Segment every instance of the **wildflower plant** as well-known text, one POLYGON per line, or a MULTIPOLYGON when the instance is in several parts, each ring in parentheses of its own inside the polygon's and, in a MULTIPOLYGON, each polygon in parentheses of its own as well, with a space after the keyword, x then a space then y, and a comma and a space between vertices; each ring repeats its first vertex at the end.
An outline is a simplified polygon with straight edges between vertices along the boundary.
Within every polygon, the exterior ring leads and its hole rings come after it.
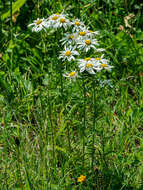
MULTIPOLYGON (((61 14, 57 13, 54 14, 45 19, 36 19, 33 23, 28 25, 33 27, 31 31, 37 32, 49 30, 55 30, 55 42, 59 47, 54 50, 57 63, 57 67, 60 73, 60 79, 61 99, 63 99, 63 104, 65 104, 64 93, 64 82, 63 77, 69 79, 71 82, 80 80, 82 84, 81 88, 83 93, 84 105, 83 104, 84 110, 82 126, 82 166, 84 170, 85 143, 85 133, 87 116, 86 115, 86 102, 87 104, 86 95, 86 82, 88 78, 90 78, 92 89, 91 93, 93 97, 93 101, 92 103, 93 109, 94 115, 93 113, 92 136, 92 159, 91 168, 94 174, 94 145, 95 133, 96 113, 96 109, 95 105, 96 101, 95 91, 97 85, 100 85, 100 79, 97 77, 102 75, 102 71, 105 70, 104 75, 106 71, 111 71, 113 67, 109 63, 109 61, 106 57, 105 59, 106 51, 104 48, 100 47, 100 44, 97 38, 101 34, 97 31, 93 31, 88 27, 79 19, 72 19, 68 17, 68 15, 63 12, 61 14), (101 53, 104 51, 104 54, 101 53), (98 73, 101 73, 99 76, 98 73)), ((86 176, 81 175, 78 179, 78 182, 82 183, 86 180, 86 176)), ((53 152, 55 151, 53 144, 53 152)), ((53 139, 54 135, 53 133, 53 139)), ((71 145, 68 146, 71 147, 71 145)), ((54 138, 53 142, 54 143, 54 138)))
POLYGON ((77 0, 71 1, 40 0, 36 1, 16 0, 3 0, 0 4, 1 15, 0 30, 1 35, 0 62, 0 141, 0 169, 0 190, 10 189, 67 190, 73 189, 84 190, 102 189, 106 190, 125 189, 143 189, 142 168, 142 140, 143 132, 142 128, 143 112, 143 74, 142 63, 143 59, 141 11, 142 6, 136 7, 137 2, 117 1, 81 1, 77 0), (131 11, 137 17, 126 19, 131 11), (124 20, 128 20, 129 24, 125 24, 124 20))

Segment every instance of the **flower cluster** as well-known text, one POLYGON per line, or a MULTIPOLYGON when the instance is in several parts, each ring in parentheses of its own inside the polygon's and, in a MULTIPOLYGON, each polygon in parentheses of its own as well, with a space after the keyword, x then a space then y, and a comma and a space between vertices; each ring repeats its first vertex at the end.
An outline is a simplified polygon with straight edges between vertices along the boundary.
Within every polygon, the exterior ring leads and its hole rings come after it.
POLYGON ((81 21, 78 19, 74 19, 71 21, 68 17, 68 15, 63 12, 61 14, 57 13, 50 16, 46 19, 44 18, 35 20, 34 23, 28 25, 33 26, 32 31, 38 32, 42 30, 52 29, 57 30, 62 27, 64 35, 62 39, 60 39, 62 46, 64 46, 62 51, 60 51, 59 59, 60 59, 65 62, 66 61, 71 62, 77 62, 77 69, 76 67, 74 71, 64 74, 64 76, 75 80, 78 75, 76 70, 80 70, 80 73, 86 72, 90 74, 95 74, 100 71, 103 70, 112 71, 110 70, 114 67, 110 65, 109 66, 109 61, 107 59, 103 58, 105 54, 102 54, 103 50, 105 53, 105 49, 101 48, 99 43, 97 39, 96 38, 99 34, 99 32, 90 30, 89 27, 86 27, 85 23, 81 21), (90 57, 91 54, 96 56, 94 57, 90 57))
POLYGON ((41 19, 38 18, 38 19, 34 21, 34 23, 27 25, 30 26, 34 26, 32 30, 33 31, 38 32, 44 29, 44 30, 47 29, 55 29, 63 27, 63 28, 67 30, 71 25, 71 23, 67 17, 67 15, 63 14, 55 13, 57 14, 54 14, 50 16, 46 19, 45 18, 41 19))

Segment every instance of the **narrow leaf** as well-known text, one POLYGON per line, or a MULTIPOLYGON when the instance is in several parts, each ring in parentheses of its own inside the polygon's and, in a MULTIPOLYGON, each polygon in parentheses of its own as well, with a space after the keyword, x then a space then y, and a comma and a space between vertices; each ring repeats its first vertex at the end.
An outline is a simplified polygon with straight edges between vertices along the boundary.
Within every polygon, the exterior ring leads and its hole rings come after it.
MULTIPOLYGON (((23 6, 26 1, 27 0, 17 0, 14 4, 13 2, 12 10, 12 14, 13 14, 17 11, 23 6)), ((1 16, 1 20, 3 20, 9 17, 10 17, 10 10, 8 11, 1 16)))

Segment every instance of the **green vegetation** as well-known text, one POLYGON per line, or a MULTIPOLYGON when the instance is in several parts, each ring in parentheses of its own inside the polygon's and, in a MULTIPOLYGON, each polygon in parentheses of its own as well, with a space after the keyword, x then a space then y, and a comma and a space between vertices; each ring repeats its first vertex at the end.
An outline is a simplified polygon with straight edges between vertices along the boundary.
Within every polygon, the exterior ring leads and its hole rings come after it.
MULTIPOLYGON (((143 85, 143 26, 142 22, 143 8, 143 4, 141 0, 73 0, 74 1, 54 0, 0 0, 0 190, 116 190, 143 190, 143 184, 143 85), (47 18, 55 13, 64 11, 72 19, 78 18, 86 24, 92 31, 99 31, 98 39, 100 46, 106 50, 104 53, 110 65, 114 66, 111 72, 105 70, 94 75, 85 72, 81 74, 77 66, 76 59, 70 62, 59 59, 60 51, 64 51, 60 41, 65 33, 61 28, 57 31, 48 29, 46 31, 32 32, 32 27, 27 26, 38 18, 47 18), (75 81, 63 76, 66 72, 68 73, 76 69, 79 74, 75 81), (110 79, 110 83, 100 85, 102 81, 106 81, 110 79)), ((97 58, 103 54, 100 52, 91 51, 90 56, 97 58)), ((89 53, 83 53, 83 58, 89 57, 89 53)))

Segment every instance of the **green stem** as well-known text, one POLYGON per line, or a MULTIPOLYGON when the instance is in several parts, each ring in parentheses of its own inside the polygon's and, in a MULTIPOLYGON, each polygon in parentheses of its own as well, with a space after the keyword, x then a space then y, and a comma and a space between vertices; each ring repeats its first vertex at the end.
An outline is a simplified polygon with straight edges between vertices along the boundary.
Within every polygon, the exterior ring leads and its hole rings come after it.
POLYGON ((38 0, 37 9, 37 17, 39 17, 40 13, 40 0, 38 0))
MULTIPOLYGON (((93 119, 92 134, 92 161, 91 168, 93 176, 93 184, 94 184, 95 180, 94 179, 94 172, 95 174, 94 169, 94 157, 95 151, 94 147, 95 141, 95 124, 96 112, 95 103, 96 99, 95 94, 95 80, 93 77, 93 84, 92 82, 93 88, 93 119)), ((93 189, 94 189, 94 185, 93 185, 93 189)))
POLYGON ((93 87, 93 120, 92 133, 92 150, 93 148, 92 155, 92 168, 94 171, 94 151, 95 153, 94 149, 94 145, 95 141, 94 142, 95 134, 95 119, 96 115, 95 102, 95 81, 93 78, 93 85, 92 83, 93 87))
POLYGON ((85 81, 83 78, 83 87, 84 101, 84 111, 83 122, 82 137, 82 155, 83 153, 82 161, 83 169, 84 167, 84 159, 85 145, 85 137, 84 139, 85 135, 86 121, 86 90, 85 85, 85 81))
MULTIPOLYGON (((46 62, 46 48, 45 39, 46 41, 45 37, 46 39, 45 34, 42 30, 41 35, 42 42, 43 50, 44 51, 42 51, 44 55, 44 63, 46 62)), ((43 65, 42 63, 41 70, 42 72, 44 68, 44 64, 43 65)))
MULTIPOLYGON (((4 120, 4 130, 5 144, 5 160, 9 161, 8 160, 8 151, 9 153, 8 146, 8 138, 9 140, 7 133, 7 127, 6 129, 7 124, 4 120)), ((6 164, 5 169, 5 173, 4 173, 6 188, 8 190, 9 189, 8 184, 8 179, 7 181, 8 177, 7 166, 9 164, 6 164)))
POLYGON ((63 82, 62 69, 62 63, 61 61, 60 68, 60 81, 61 89, 60 87, 61 95, 62 101, 63 99, 63 82))
MULTIPOLYGON (((52 120, 51 115, 51 104, 49 94, 49 88, 48 91, 48 99, 49 111, 48 116, 49 114, 49 119, 51 128, 52 136, 52 150, 53 156, 52 154, 53 158, 53 167, 52 165, 53 169, 55 165, 55 144, 54 131, 52 120)), ((53 176, 52 174, 51 176, 53 176)))
POLYGON ((70 134, 69 123, 67 127, 68 137, 68 142, 69 148, 69 152, 71 152, 71 145, 70 134))
MULTIPOLYGON (((48 115, 51 129, 52 139, 52 158, 53 156, 52 163, 52 168, 53 168, 54 168, 55 164, 55 145, 54 130, 52 121, 51 112, 52 112, 50 97, 50 82, 48 83, 48 87, 47 104, 49 105, 48 110, 48 115)), ((49 186, 50 180, 50 176, 47 172, 46 173, 48 167, 47 164, 46 155, 45 157, 46 153, 46 150, 44 146, 44 153, 43 157, 44 155, 43 163, 45 170, 45 172, 43 169, 43 174, 45 183, 43 185, 44 187, 42 188, 46 188, 46 186, 49 186)), ((43 63, 41 67, 41 71, 43 72, 44 70, 44 66, 47 62, 47 57, 46 52, 47 54, 46 42, 45 44, 46 39, 46 35, 45 31, 42 31, 41 33, 42 45, 43 51, 42 51, 44 55, 43 63)), ((48 133, 49 133, 47 129, 47 128, 46 126, 44 131, 45 137, 45 144, 47 147, 48 143, 48 133)), ((51 76, 49 72, 49 68, 47 66, 47 72, 49 77, 49 81, 51 81, 51 76)), ((53 173, 53 169, 52 170, 52 174, 53 173)), ((51 175, 51 177, 52 176, 54 175, 51 175)))
POLYGON ((76 12, 77 17, 80 18, 80 1, 79 0, 75 0, 76 6, 77 7, 76 12))
POLYGON ((20 168, 20 157, 19 146, 16 147, 17 151, 16 149, 17 158, 17 162, 18 174, 19 181, 19 185, 22 184, 22 178, 20 168))
MULTIPOLYGON (((63 75, 62 68, 62 61, 60 61, 60 64, 57 64, 56 72, 57 71, 57 69, 60 74, 60 93, 62 102, 63 104, 63 77, 62 73, 63 75)), ((53 52, 54 56, 56 62, 59 63, 57 57, 57 53, 58 49, 62 48, 59 46, 55 48, 53 48, 53 52)), ((60 35, 61 31, 60 29, 59 33, 55 32, 55 37, 54 38, 55 42, 53 42, 57 44, 56 42, 58 42, 61 36, 60 35)), ((57 80, 56 82, 58 82, 57 80)))
MULTIPOLYGON (((11 39, 11 43, 13 43, 13 29, 12 16, 13 13, 12 12, 13 3, 12 0, 10 0, 10 19, 11 17, 10 22, 10 33, 11 39)), ((13 67, 13 49, 11 49, 10 61, 11 67, 11 71, 13 67)))
POLYGON ((13 39, 12 28, 13 28, 12 17, 12 3, 13 5, 12 0, 10 0, 10 19, 11 17, 10 21, 10 25, 11 29, 10 28, 11 36, 11 41, 13 39))

